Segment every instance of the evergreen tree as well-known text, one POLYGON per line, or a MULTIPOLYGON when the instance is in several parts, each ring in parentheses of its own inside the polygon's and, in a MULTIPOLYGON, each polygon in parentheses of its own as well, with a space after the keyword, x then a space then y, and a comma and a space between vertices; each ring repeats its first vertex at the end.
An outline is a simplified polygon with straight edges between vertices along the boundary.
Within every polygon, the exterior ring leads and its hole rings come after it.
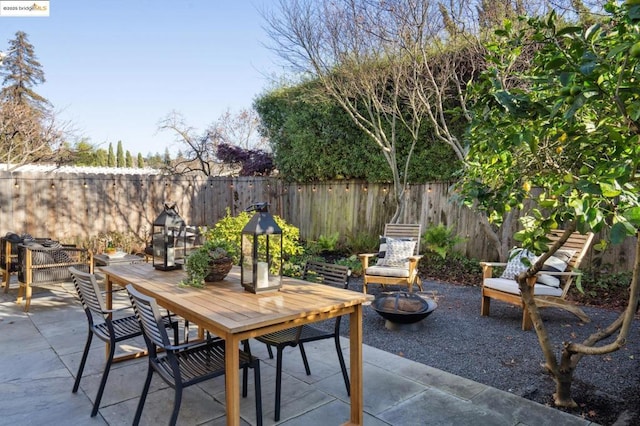
POLYGON ((140 168, 144 168, 145 166, 144 160, 142 154, 140 153, 138 153, 137 160, 137 167, 140 168))
POLYGON ((152 168, 162 168, 164 164, 164 162, 163 157, 158 153, 154 153, 156 154, 148 154, 145 160, 145 165, 152 168))
POLYGON ((84 139, 75 144, 75 147, 73 148, 74 154, 75 159, 74 164, 82 166, 98 166, 97 161, 97 150, 88 140, 84 139))
POLYGON ((132 168, 134 167, 133 158, 129 150, 127 150, 125 155, 126 167, 128 168, 132 168))
POLYGON ((3 66, 0 70, 0 75, 4 75, 0 97, 3 102, 10 101, 17 103, 19 105, 28 105, 33 109, 39 111, 44 111, 48 109, 50 104, 45 98, 35 92, 32 87, 45 82, 44 72, 41 64, 37 61, 33 45, 29 43, 26 32, 18 31, 15 39, 9 41, 9 52, 3 62, 3 66))
POLYGON ((96 164, 94 165, 101 167, 106 167, 108 164, 108 152, 103 149, 98 149, 96 152, 96 164))
POLYGON ((107 166, 110 167, 116 167, 116 159, 113 148, 112 143, 109 143, 107 161, 107 166))
POLYGON ((171 157, 168 148, 165 148, 165 152, 164 154, 163 161, 165 165, 170 165, 171 163, 171 157))
POLYGON ((9 164, 18 165, 39 160, 45 161, 53 159, 52 154, 63 142, 63 132, 57 125, 48 101, 32 89, 35 85, 45 82, 44 73, 34 53, 34 47, 29 42, 25 33, 18 31, 15 39, 9 41, 9 48, 3 56, 2 66, 0 66, 0 74, 3 78, 0 93, 0 155, 0 161, 9 164))
POLYGON ((122 168, 126 166, 123 148, 121 139, 119 140, 117 144, 116 159, 116 167, 122 168))

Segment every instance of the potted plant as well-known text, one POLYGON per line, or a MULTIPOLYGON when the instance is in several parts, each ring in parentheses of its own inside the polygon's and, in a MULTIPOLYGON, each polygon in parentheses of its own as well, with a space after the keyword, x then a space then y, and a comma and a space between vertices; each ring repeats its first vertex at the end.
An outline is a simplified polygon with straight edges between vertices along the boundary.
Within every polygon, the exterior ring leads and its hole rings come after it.
POLYGON ((112 255, 116 253, 116 248, 111 240, 109 240, 106 247, 105 252, 108 255, 112 255))
POLYGON ((203 245, 190 253, 185 262, 185 267, 187 274, 187 279, 181 284, 194 287, 203 288, 205 282, 214 282, 223 280, 231 269, 234 263, 238 262, 239 251, 236 245, 232 242, 221 239, 206 240, 203 245))

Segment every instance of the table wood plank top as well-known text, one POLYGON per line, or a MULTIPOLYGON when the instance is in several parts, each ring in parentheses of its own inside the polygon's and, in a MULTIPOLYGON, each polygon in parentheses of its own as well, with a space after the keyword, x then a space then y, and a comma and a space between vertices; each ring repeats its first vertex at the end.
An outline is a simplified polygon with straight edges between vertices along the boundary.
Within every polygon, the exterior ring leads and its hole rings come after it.
POLYGON ((162 306, 179 314, 186 304, 191 311, 189 315, 194 320, 198 317, 202 325, 215 323, 221 331, 234 334, 315 315, 333 316, 332 312, 344 311, 344 308, 360 304, 371 298, 361 293, 303 281, 291 278, 283 277, 283 285, 280 291, 267 292, 254 294, 244 290, 240 283, 240 270, 235 266, 224 281, 208 284, 202 289, 190 287, 182 287, 178 284, 187 276, 183 270, 165 271, 156 270, 151 264, 132 264, 103 267, 99 268, 115 283, 122 285, 131 283, 140 291, 155 297, 162 306))

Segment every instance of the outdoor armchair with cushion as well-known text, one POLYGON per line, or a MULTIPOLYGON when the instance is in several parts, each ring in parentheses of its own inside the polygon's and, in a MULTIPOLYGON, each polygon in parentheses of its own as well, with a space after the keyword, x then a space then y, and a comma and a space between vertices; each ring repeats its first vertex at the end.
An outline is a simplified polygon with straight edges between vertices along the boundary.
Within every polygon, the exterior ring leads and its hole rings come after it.
POLYGON ((414 283, 422 290, 422 283, 418 273, 418 263, 422 256, 419 256, 421 232, 421 224, 390 224, 385 225, 384 235, 381 236, 379 253, 375 254, 359 254, 363 269, 363 292, 367 294, 367 286, 371 283, 386 285, 399 285, 408 287, 410 293, 414 283), (369 266, 369 260, 377 256, 378 260, 374 266, 369 266))
POLYGON ((27 234, 19 235, 9 231, 5 236, 0 238, 0 267, 3 273, 2 282, 4 286, 4 292, 7 293, 9 289, 9 284, 10 274, 18 272, 19 268, 18 257, 18 245, 23 243, 25 239, 32 240, 41 244, 49 241, 54 242, 48 238, 33 238, 27 234))
POLYGON ((93 264, 92 253, 84 248, 63 245, 55 241, 44 242, 30 241, 18 245, 18 279, 21 285, 18 292, 17 303, 22 303, 22 298, 26 297, 24 312, 28 311, 30 306, 32 291, 31 286, 34 285, 70 282, 72 278, 68 267, 74 267, 83 272, 93 272, 93 264))
MULTIPOLYGON (((557 252, 546 262, 545 266, 529 284, 534 286, 534 295, 537 307, 556 307, 569 311, 585 322, 590 322, 589 317, 576 305, 566 299, 574 278, 581 274, 576 271, 587 252, 594 236, 593 232, 583 235, 575 231, 557 252)), ((518 284, 514 277, 529 266, 520 262, 521 252, 510 258, 509 263, 487 262, 480 262, 483 270, 481 316, 489 316, 491 299, 495 299, 518 306, 523 307, 522 330, 529 330, 532 326, 531 318, 523 302, 518 284), (505 267, 505 271, 501 277, 493 277, 493 267, 505 267)), ((547 235, 552 244, 560 238, 564 231, 556 230, 547 235)), ((530 256, 530 262, 534 261, 536 257, 530 256)))

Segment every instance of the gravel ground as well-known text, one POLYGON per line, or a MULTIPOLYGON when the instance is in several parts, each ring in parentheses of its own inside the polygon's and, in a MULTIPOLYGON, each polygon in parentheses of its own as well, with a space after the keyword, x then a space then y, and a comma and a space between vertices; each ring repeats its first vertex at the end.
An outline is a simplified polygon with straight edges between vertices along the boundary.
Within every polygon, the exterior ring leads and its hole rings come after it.
MULTIPOLYGON (((544 361, 535 331, 521 331, 521 309, 498 301, 492 301, 490 317, 480 317, 480 288, 428 281, 423 284, 425 292, 432 293, 438 305, 437 309, 419 324, 416 330, 387 330, 384 321, 369 305, 364 307, 363 330, 364 343, 430 366, 551 406, 554 383, 541 366, 544 361)), ((626 345, 620 350, 604 356, 586 356, 580 361, 574 374, 573 397, 580 407, 567 411, 604 425, 627 425, 640 424, 640 327, 636 317, 626 345)), ((576 317, 564 310, 548 308, 541 312, 558 355, 563 341, 579 342, 595 331, 610 324, 620 313, 602 308, 584 307, 585 311, 593 321, 585 325, 576 317)), ((350 289, 362 291, 361 278, 351 279, 350 289)), ((369 292, 374 295, 383 292, 380 286, 370 285, 369 292)), ((344 322, 343 335, 348 335, 348 321, 344 322)), ((388 286, 387 290, 401 289, 388 286)))

